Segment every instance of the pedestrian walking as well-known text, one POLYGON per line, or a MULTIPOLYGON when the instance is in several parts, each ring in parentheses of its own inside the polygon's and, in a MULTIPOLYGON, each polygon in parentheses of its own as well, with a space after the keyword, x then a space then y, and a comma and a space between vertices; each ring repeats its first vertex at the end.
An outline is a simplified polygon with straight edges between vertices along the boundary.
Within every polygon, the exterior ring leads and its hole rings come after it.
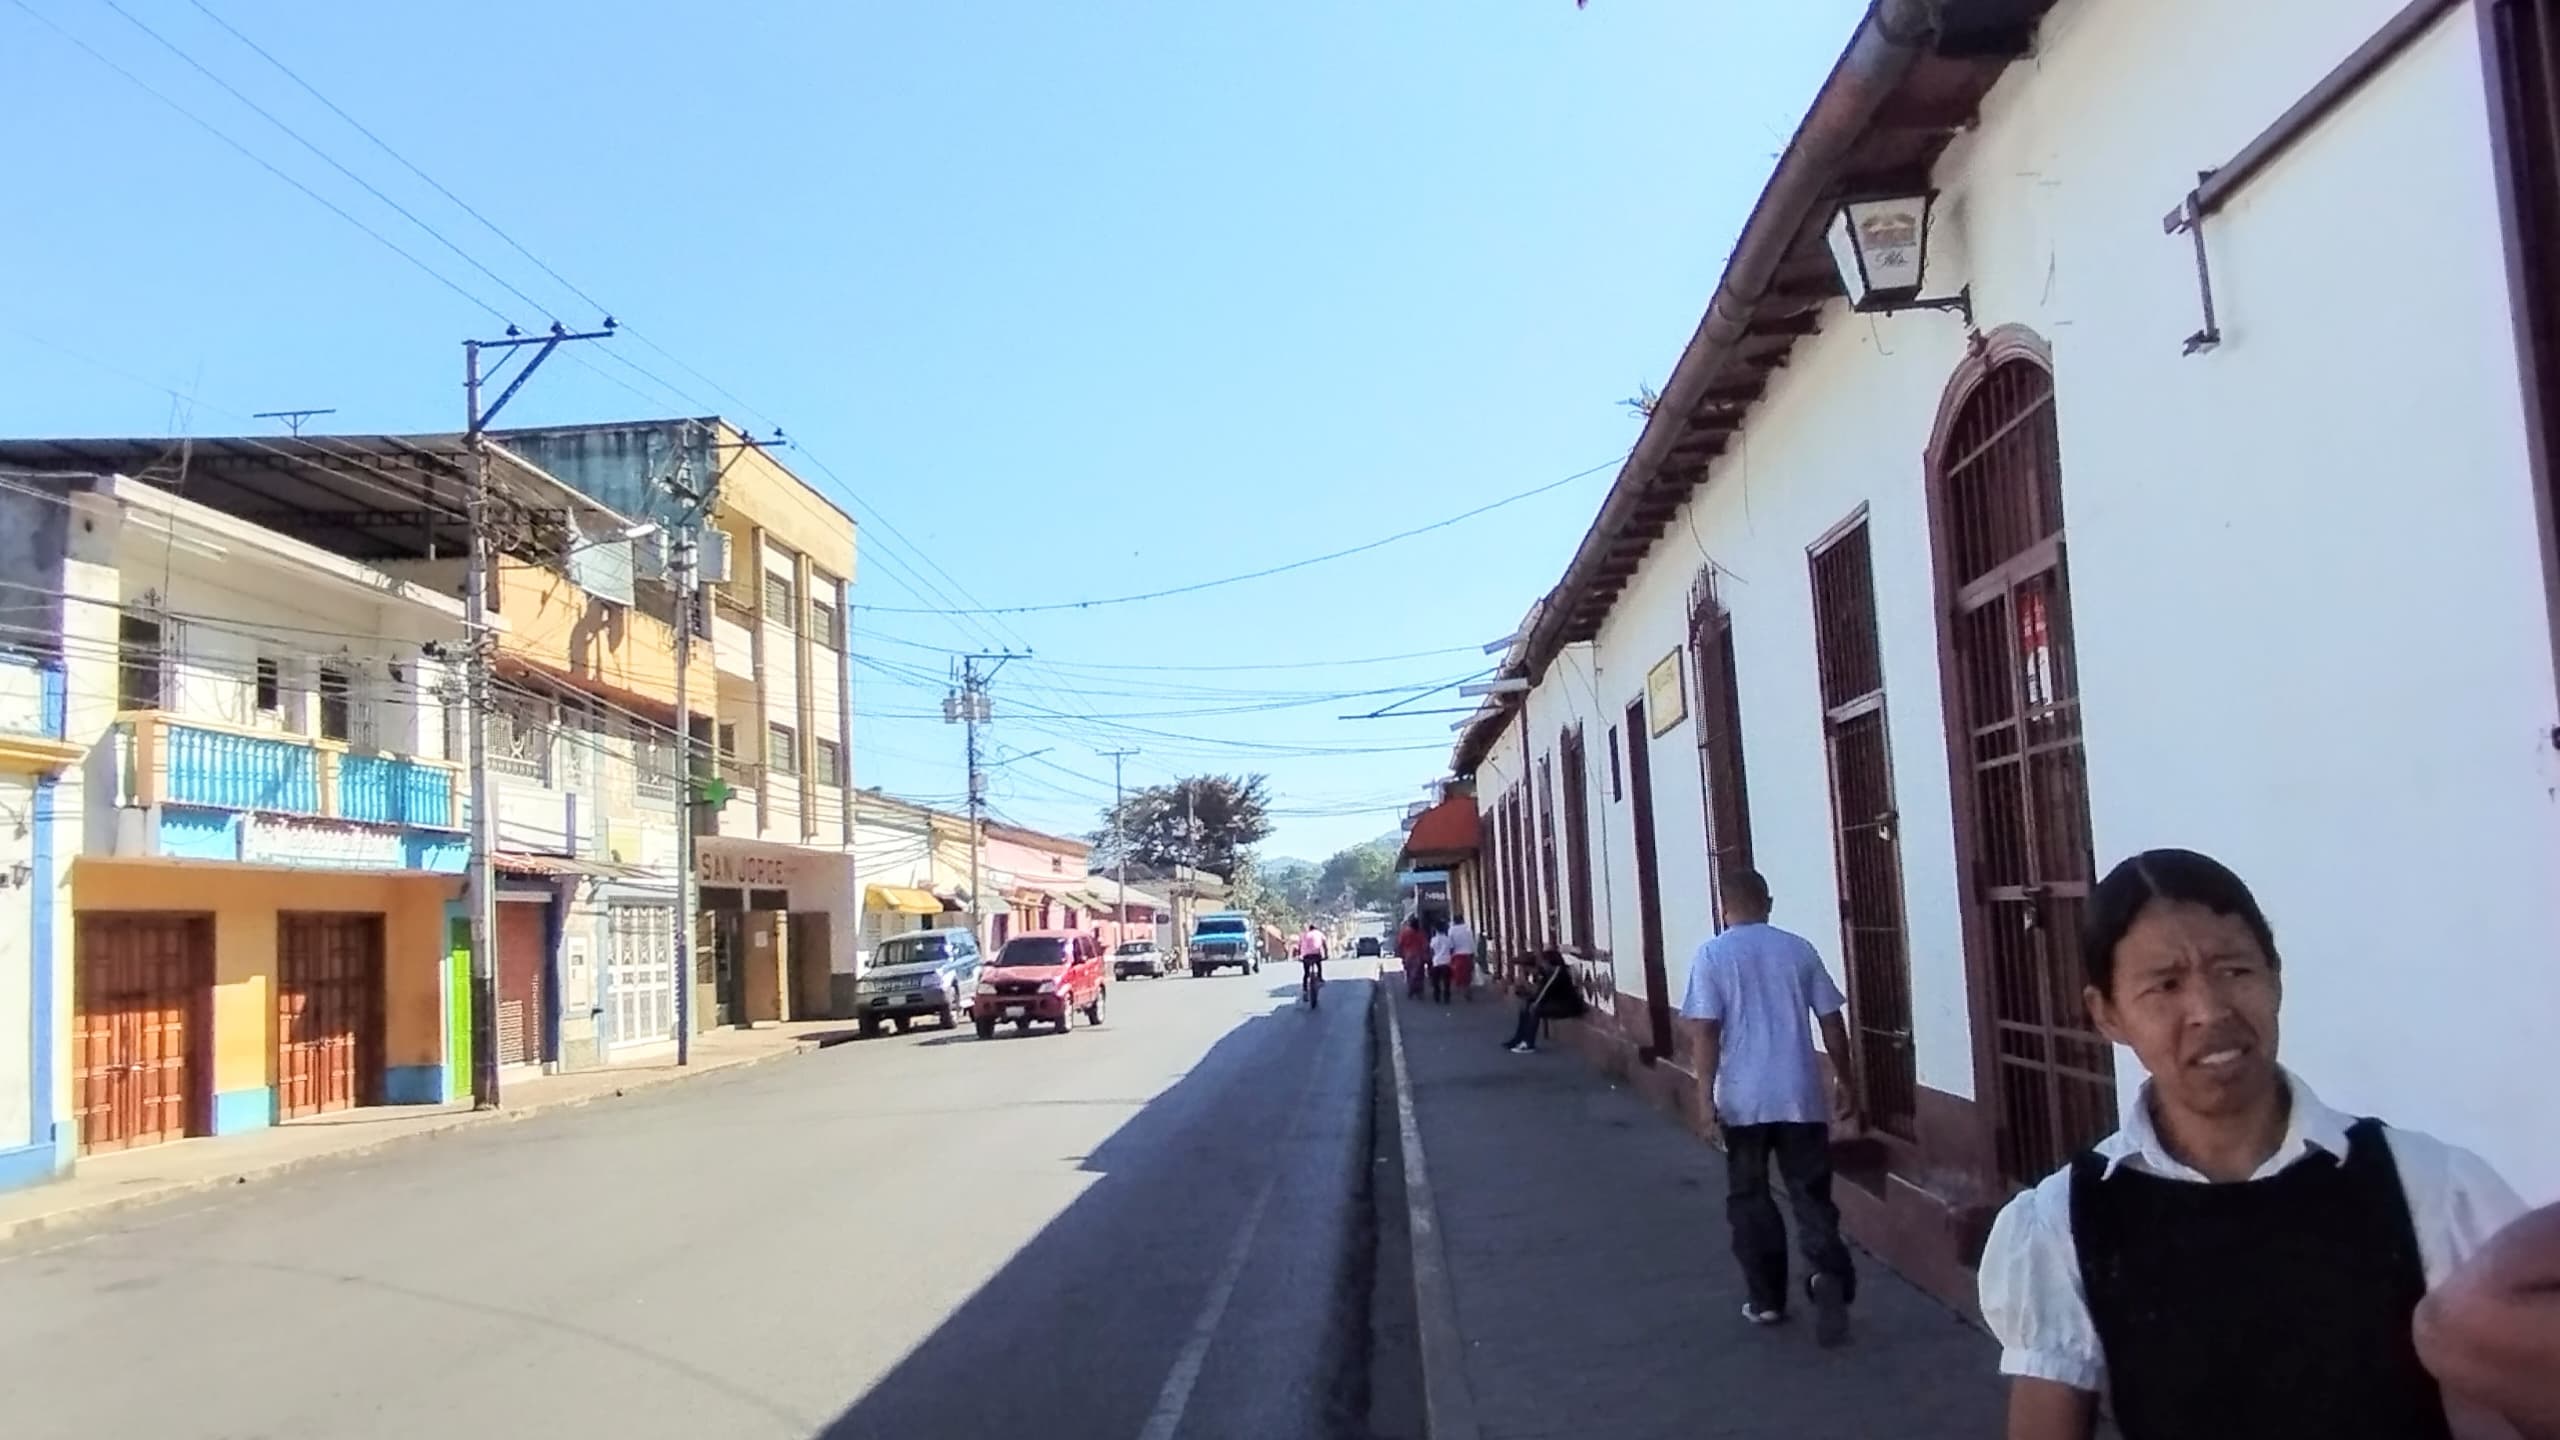
POLYGON ((1505 1047, 1515 1053, 1535 1053, 1538 1029, 1546 1020, 1578 1018, 1587 1008, 1560 951, 1551 946, 1539 953, 1533 972, 1520 983, 1521 1009, 1515 1032, 1505 1047))
POLYGON ((2529 1440, 2560 1440, 2560 1204, 2538 1209, 2507 1227, 2420 1302, 2414 1336, 2421 1358, 2449 1395, 2499 1415, 2529 1440))
POLYGON ((1453 912, 1448 923, 1451 955, 1451 986, 1459 994, 1472 1002, 1473 996, 1472 982, 1478 944, 1475 932, 1462 916, 1453 912))
POLYGON ((1404 968, 1408 995, 1415 998, 1422 997, 1428 972, 1430 945, 1419 916, 1408 916, 1398 934, 1397 951, 1404 968))
POLYGON ((2282 967, 2268 920, 2240 877, 2195 851, 2163 849, 2132 856, 2109 873, 2082 904, 2085 1005, 2107 1039, 2131 1049, 2148 1075, 2117 1131, 2008 1204, 1996 1220, 1979 1273, 1981 1305, 2011 1379, 2010 1440, 2089 1440, 2102 1391, 2124 1440, 2287 1435, 2336 1440, 2429 1440, 2505 1432, 2452 1413, 2412 1334, 2422 1300, 2523 1210, 2513 1191, 2478 1157, 2421 1133, 2334 1111, 2277 1060, 2282 967))
POLYGON ((1453 956, 1446 924, 1434 922, 1428 945, 1428 959, 1433 999, 1443 1005, 1449 1004, 1452 979, 1453 956))
POLYGON ((1857 1281, 1831 1190, 1830 1119, 1856 1115, 1842 996, 1810 941, 1769 923, 1772 902, 1766 880, 1756 871, 1736 868, 1721 877, 1723 931, 1702 945, 1693 959, 1681 1012, 1693 1024, 1702 1110, 1711 1141, 1721 1135, 1727 1155, 1727 1210, 1732 1246, 1747 1284, 1744 1317, 1756 1326, 1779 1324, 1787 1315, 1789 1267, 1785 1225, 1770 1188, 1773 1162, 1787 1184, 1820 1344, 1832 1347, 1845 1341, 1857 1281), (1818 1022, 1834 1068, 1833 1095, 1826 1097, 1808 1022, 1818 1022))

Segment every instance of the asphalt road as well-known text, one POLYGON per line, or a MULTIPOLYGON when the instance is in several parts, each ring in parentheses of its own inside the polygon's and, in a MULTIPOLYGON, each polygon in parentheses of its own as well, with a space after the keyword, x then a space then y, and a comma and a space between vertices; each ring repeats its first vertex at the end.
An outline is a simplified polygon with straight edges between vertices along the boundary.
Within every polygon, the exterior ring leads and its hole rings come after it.
POLYGON ((1367 1399, 1368 982, 1337 980, 1313 1016, 1294 1006, 1294 976, 1263 974, 1118 984, 1105 1027, 979 1042, 967 1029, 857 1043, 510 1125, 480 1128, 0 1251, 0 1429, 13 1438, 150 1435, 157 1440, 455 1436, 983 1437, 1246 1440, 1359 1435, 1367 1399))

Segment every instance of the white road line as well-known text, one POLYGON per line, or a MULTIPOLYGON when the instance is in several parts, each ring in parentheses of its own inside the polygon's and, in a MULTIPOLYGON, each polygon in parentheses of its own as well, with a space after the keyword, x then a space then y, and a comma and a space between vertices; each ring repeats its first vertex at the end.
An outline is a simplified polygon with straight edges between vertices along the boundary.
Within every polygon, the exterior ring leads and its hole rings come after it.
POLYGON ((1166 1380, 1155 1409, 1140 1435, 1140 1440, 1172 1440, 1178 1430, 1209 1349, 1252 1250, 1252 1244, 1278 1180, 1277 1170, 1265 1181, 1247 1213, 1228 1258, 1166 1380))
POLYGON ((1273 1167, 1248 1209, 1223 1267, 1167 1377, 1156 1404, 1138 1440, 1174 1440, 1209 1350, 1252 1251, 1258 1230, 1285 1167, 1285 1154, 1298 1136, 1317 1078, 1323 1074, 1330 1045, 1321 1036, 1307 1076, 1295 1100, 1281 1145, 1275 1149, 1273 1167))

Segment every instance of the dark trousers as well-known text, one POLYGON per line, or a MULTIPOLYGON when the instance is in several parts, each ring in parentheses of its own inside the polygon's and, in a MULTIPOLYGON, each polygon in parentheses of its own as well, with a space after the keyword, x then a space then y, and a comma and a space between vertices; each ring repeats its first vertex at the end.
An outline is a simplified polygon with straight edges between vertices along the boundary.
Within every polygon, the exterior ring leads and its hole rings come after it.
POLYGON ((1508 1043, 1514 1045, 1527 1045, 1535 1047, 1540 1021, 1534 1002, 1523 1002, 1513 1036, 1508 1043))
POLYGON ((1450 1001, 1451 969, 1445 966, 1432 966, 1430 970, 1432 998, 1439 1003, 1446 1004, 1450 1001))
POLYGON ((1785 1226, 1769 1182, 1772 1163, 1782 1172, 1796 1224, 1798 1247, 1813 1274, 1837 1277, 1845 1298, 1855 1297, 1855 1272, 1841 1233, 1839 1211, 1833 1200, 1828 1125, 1820 1123, 1771 1123, 1724 1127, 1729 1186, 1727 1207, 1733 1250, 1743 1270, 1749 1298, 1755 1308, 1785 1310, 1788 1306, 1788 1259, 1785 1226))

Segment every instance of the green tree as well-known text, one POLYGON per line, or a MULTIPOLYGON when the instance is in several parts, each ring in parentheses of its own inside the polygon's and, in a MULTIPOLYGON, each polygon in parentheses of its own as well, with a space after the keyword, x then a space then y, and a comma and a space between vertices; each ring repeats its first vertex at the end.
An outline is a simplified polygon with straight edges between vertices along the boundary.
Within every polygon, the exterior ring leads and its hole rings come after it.
POLYGON ((1321 869, 1315 888, 1319 905, 1338 911, 1361 909, 1393 909, 1399 897, 1395 865, 1397 848, 1379 840, 1346 848, 1329 858, 1321 869))
POLYGON ((1252 847, 1272 832, 1265 775, 1203 775, 1129 792, 1117 807, 1104 810, 1104 825, 1091 835, 1097 865, 1117 864, 1124 843, 1130 861, 1153 867, 1188 865, 1234 881, 1243 873, 1252 847))

